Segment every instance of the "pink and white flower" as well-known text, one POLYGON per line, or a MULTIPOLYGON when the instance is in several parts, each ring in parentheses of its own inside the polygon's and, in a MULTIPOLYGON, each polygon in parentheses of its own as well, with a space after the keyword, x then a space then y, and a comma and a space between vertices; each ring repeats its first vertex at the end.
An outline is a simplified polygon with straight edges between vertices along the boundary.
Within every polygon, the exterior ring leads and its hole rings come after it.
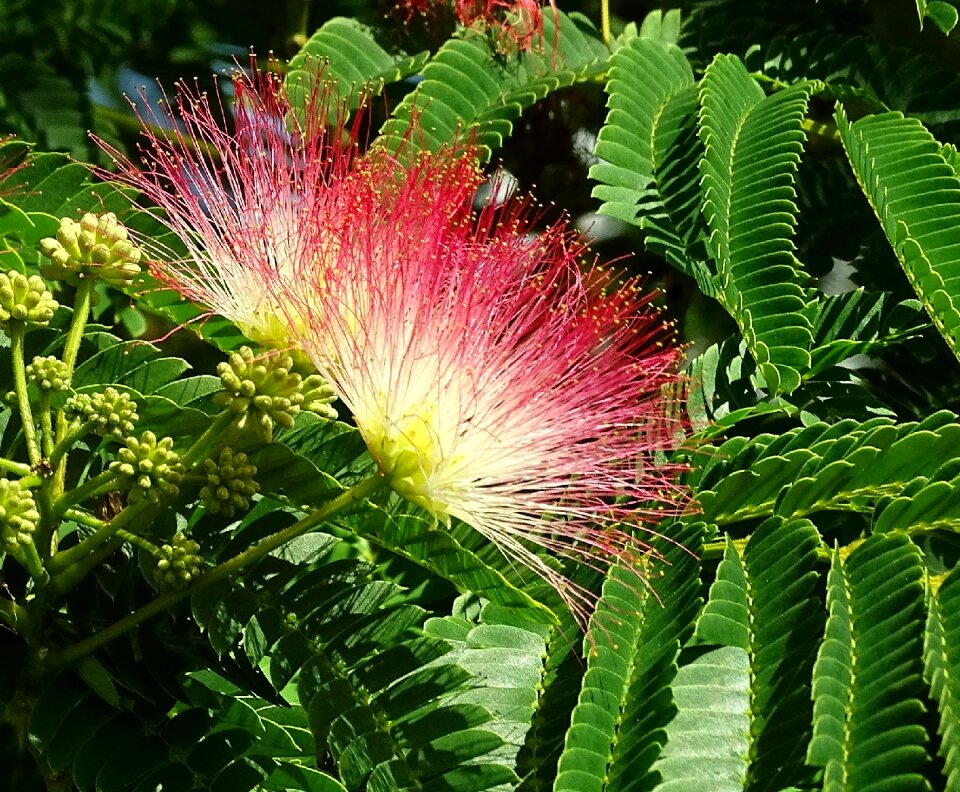
POLYGON ((316 259, 335 259, 333 228, 349 218, 354 198, 352 183, 358 157, 357 136, 364 117, 360 112, 351 120, 333 84, 321 75, 301 88, 296 113, 278 74, 260 71, 251 57, 251 71, 234 73, 235 104, 232 115, 225 110, 218 95, 213 99, 194 85, 179 84, 175 99, 142 114, 146 140, 136 164, 102 141, 96 140, 112 157, 119 172, 108 176, 141 192, 163 211, 156 216, 181 242, 188 254, 180 258, 150 239, 142 242, 152 260, 151 272, 161 283, 236 324, 250 340, 276 348, 290 345, 283 310, 262 286, 265 271, 282 280, 295 277, 298 270, 316 259))
POLYGON ((535 234, 531 212, 521 204, 485 209, 474 219, 465 206, 459 219, 433 213, 423 196, 442 192, 436 183, 430 191, 420 190, 414 177, 376 217, 359 218, 338 231, 336 267, 317 257, 318 269, 293 285, 278 279, 268 284, 292 310, 288 324, 298 328, 298 343, 348 407, 389 485, 401 496, 431 512, 441 523, 458 518, 554 586, 583 623, 595 601, 592 594, 575 586, 536 553, 537 548, 572 557, 601 569, 618 559, 633 560, 644 551, 642 533, 682 501, 675 468, 657 458, 674 444, 677 427, 667 418, 667 389, 676 383, 679 353, 660 317, 633 282, 618 283, 596 264, 580 269, 584 243, 560 224, 535 234))
POLYGON ((277 77, 257 72, 237 76, 236 130, 228 132, 224 109, 196 91, 184 90, 177 96, 174 132, 149 131, 139 167, 114 152, 124 182, 142 191, 164 210, 160 218, 182 241, 190 255, 167 261, 158 250, 152 271, 164 284, 236 323, 251 339, 265 344, 302 349, 346 404, 382 474, 399 495, 427 510, 444 524, 458 518, 555 587, 583 623, 596 597, 567 580, 539 551, 569 556, 600 570, 619 559, 631 562, 645 551, 643 534, 684 502, 675 466, 663 463, 662 454, 672 447, 677 428, 666 415, 680 354, 663 322, 634 281, 619 282, 597 264, 582 264, 584 243, 561 223, 537 233, 535 213, 521 201, 472 214, 471 199, 482 178, 469 147, 399 158, 375 146, 364 154, 357 149, 357 125, 348 127, 343 107, 322 80, 313 81, 304 107, 295 106, 277 77))

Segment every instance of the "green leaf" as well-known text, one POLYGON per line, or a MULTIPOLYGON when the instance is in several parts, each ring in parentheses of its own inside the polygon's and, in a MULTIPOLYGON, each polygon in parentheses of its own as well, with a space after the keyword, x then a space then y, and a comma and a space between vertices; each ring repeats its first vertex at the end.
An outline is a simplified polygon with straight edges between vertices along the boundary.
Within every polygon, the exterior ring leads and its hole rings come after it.
POLYGON ((928 761, 921 700, 923 605, 922 571, 919 551, 903 534, 870 537, 845 558, 835 550, 827 585, 828 620, 825 639, 820 647, 813 675, 814 730, 807 757, 810 764, 824 769, 824 791, 930 790, 923 773, 928 761))
POLYGON ((378 521, 371 521, 369 514, 346 520, 356 532, 383 547, 422 566, 452 583, 462 590, 475 593, 505 608, 514 609, 522 616, 539 623, 554 623, 557 617, 549 608, 538 602, 505 576, 499 568, 489 563, 461 543, 451 531, 438 523, 434 517, 403 512, 394 513, 383 510, 378 521))
POLYGON ((653 539, 655 551, 662 555, 662 562, 647 556, 636 570, 619 564, 610 569, 584 642, 587 667, 558 766, 554 792, 586 792, 652 788, 658 777, 649 770, 665 738, 664 730, 675 712, 670 687, 677 670, 675 657, 691 632, 700 601, 697 558, 704 533, 703 524, 665 526, 671 540, 653 539))
POLYGON ((861 288, 853 291, 831 296, 818 302, 816 315, 813 321, 814 346, 811 352, 811 368, 806 376, 811 377, 853 356, 874 354, 895 344, 919 336, 925 323, 918 303, 912 300, 892 305, 892 295, 888 292, 867 291, 861 288), (900 317, 901 326, 889 326, 890 316, 900 317), (903 321, 909 315, 913 321, 903 321))
MULTIPOLYGON (((871 511, 881 499, 899 496, 919 475, 928 478, 941 466, 953 461, 960 438, 960 427, 954 414, 943 410, 918 423, 895 424, 887 419, 879 418, 861 422, 846 420, 833 424, 817 423, 779 435, 762 434, 752 438, 735 437, 712 450, 694 455, 699 468, 690 478, 705 518, 720 525, 777 513, 786 518, 827 510, 871 511)), ((910 504, 896 504, 883 526, 903 525, 903 520, 894 521, 898 509, 910 504)))
POLYGON ((654 768, 662 778, 656 792, 680 792, 684 790, 709 789, 713 792, 742 792, 746 780, 749 743, 749 660, 746 651, 737 647, 722 647, 710 651, 681 666, 672 687, 678 713, 666 729, 667 739, 661 755, 654 768))
POLYGON ((945 789, 953 790, 960 787, 960 569, 955 569, 936 587, 928 586, 928 611, 924 647, 924 677, 938 706, 940 714, 939 734, 940 738, 939 755, 944 759, 945 789))
POLYGON ((931 19, 940 31, 946 35, 950 34, 958 22, 958 12, 956 7, 952 4, 943 0, 916 0, 916 5, 922 29, 925 18, 931 19))
POLYGON ((839 105, 835 116, 843 144, 857 178, 904 270, 931 319, 956 356, 960 359, 960 266, 955 253, 960 247, 960 178, 943 157, 938 143, 919 121, 894 113, 869 116, 851 124, 839 105))
POLYGON ((489 749, 467 764, 485 768, 498 784, 510 782, 513 789, 517 779, 513 770, 540 696, 546 649, 544 635, 513 623, 513 615, 503 608, 484 608, 480 612, 479 623, 452 618, 428 620, 424 627, 428 635, 443 636, 453 649, 438 662, 455 664, 473 674, 474 682, 468 688, 450 695, 447 700, 453 704, 481 707, 492 716, 483 726, 483 731, 497 737, 497 744, 490 743, 489 749))
POLYGON ((775 516, 759 526, 742 549, 729 539, 706 606, 696 628, 699 641, 742 648, 747 652, 750 669, 746 787, 752 790, 779 790, 802 781, 803 760, 811 729, 810 681, 817 643, 823 624, 820 600, 814 596, 819 533, 809 520, 784 520, 775 516))
POLYGON ((552 14, 544 14, 543 52, 526 52, 507 58, 497 55, 485 37, 475 36, 448 40, 422 70, 423 78, 384 125, 376 143, 392 151, 401 150, 413 154, 417 148, 436 150, 476 130, 476 140, 484 149, 486 159, 512 131, 512 123, 525 109, 555 90, 594 78, 604 70, 609 52, 583 15, 558 12, 559 29, 555 28, 552 14), (418 118, 418 133, 412 137, 408 134, 410 119, 418 118))
POLYGON ((696 135, 697 95, 691 67, 678 47, 638 37, 619 49, 611 59, 607 87, 609 112, 598 137, 595 154, 600 160, 590 168, 590 177, 598 182, 591 195, 603 201, 599 212, 638 226, 645 231, 645 246, 696 280, 702 292, 713 295, 714 285, 703 243, 705 228, 699 209, 699 184, 698 161, 703 149, 696 135))
POLYGON ((346 788, 332 777, 312 768, 286 764, 278 767, 267 777, 261 785, 262 789, 272 792, 346 792, 346 788))
POLYGON ((701 164, 704 213, 711 233, 707 245, 718 267, 718 299, 733 316, 772 394, 791 392, 800 385, 802 373, 810 366, 811 326, 806 314, 808 300, 791 238, 796 226, 795 176, 803 145, 802 122, 814 85, 802 82, 767 98, 736 56, 717 56, 708 69, 700 85, 701 115, 700 133, 706 152, 701 164))
POLYGON ((397 81, 418 72, 429 59, 429 51, 410 56, 394 56, 382 48, 373 37, 369 29, 352 18, 334 17, 326 22, 310 38, 290 61, 285 83, 293 104, 297 106, 296 93, 313 90, 314 69, 319 62, 326 62, 327 66, 323 76, 337 80, 340 97, 351 96, 351 106, 355 108, 360 94, 365 89, 379 94, 385 84, 397 81))

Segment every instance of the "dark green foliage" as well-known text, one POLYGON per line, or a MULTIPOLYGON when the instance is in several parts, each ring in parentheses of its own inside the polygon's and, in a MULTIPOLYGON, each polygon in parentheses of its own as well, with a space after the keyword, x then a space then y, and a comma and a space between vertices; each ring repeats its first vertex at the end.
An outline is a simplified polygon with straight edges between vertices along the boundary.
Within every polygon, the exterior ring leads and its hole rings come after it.
MULTIPOLYGON (((597 146, 577 156, 596 199, 539 191, 576 213, 588 208, 617 221, 610 257, 635 246, 688 339, 690 442, 677 451, 691 499, 683 515, 658 525, 652 553, 602 576, 567 559, 543 557, 599 599, 585 637, 555 594, 457 519, 447 526, 384 491, 373 492, 237 574, 220 580, 61 669, 32 653, 6 620, 0 630, 0 698, 5 708, 4 780, 29 790, 33 763, 50 789, 106 792, 219 791, 625 792, 960 789, 960 463, 960 294, 959 59, 949 32, 956 24, 955 3, 699 1, 637 19, 631 3, 612 3, 614 36, 606 44, 594 24, 597 4, 571 3, 545 17, 542 49, 510 54, 478 26, 448 38, 450 17, 393 26, 383 4, 354 0, 253 11, 223 2, 127 4, 61 0, 46 7, 12 0, 0 4, 0 126, 29 139, 0 141, 0 267, 35 273, 39 240, 56 232, 59 217, 113 210, 138 234, 185 253, 131 195, 91 175, 87 127, 132 152, 137 124, 112 87, 126 62, 155 74, 221 71, 250 43, 294 56, 284 77, 294 99, 311 89, 316 60, 353 110, 361 94, 381 94, 359 144, 416 153, 475 139, 485 159, 502 150, 508 169, 555 186, 571 142, 550 132, 562 128, 597 146)), ((145 543, 188 533, 208 567, 234 559, 377 472, 348 414, 334 422, 303 412, 263 446, 240 434, 229 439, 258 468, 253 509, 231 520, 199 506, 200 478, 186 474, 178 495, 157 508, 138 544, 118 541, 77 584, 49 596, 55 604, 43 625, 14 625, 50 658, 157 600, 156 560, 145 543)), ((237 328, 144 277, 124 295, 102 290, 98 324, 86 328, 72 385, 81 394, 112 386, 136 399, 141 432, 169 435, 181 455, 217 421, 215 353, 199 355, 193 335, 225 351, 245 343, 237 328), (157 316, 193 331, 158 341, 168 327, 157 316)), ((77 439, 64 477, 81 487, 107 469, 118 442, 91 434, 77 439)), ((66 516, 58 547, 67 551, 94 533, 96 517, 124 507, 125 493, 108 492, 66 516)), ((27 357, 57 353, 72 318, 67 307, 25 341, 27 357)), ((37 599, 22 568, 2 558, 3 608, 37 599)), ((25 436, 18 411, 0 403, 0 455, 20 459, 25 436)), ((0 336, 0 382, 5 390, 13 354, 0 336)))
POLYGON ((408 137, 407 127, 412 114, 418 118, 422 130, 406 145, 432 150, 475 131, 477 143, 483 146, 487 157, 500 146, 513 127, 512 121, 526 108, 553 91, 601 75, 609 53, 596 38, 596 32, 583 16, 559 13, 558 49, 552 48, 556 30, 550 13, 544 16, 544 51, 526 53, 504 61, 481 36, 472 36, 448 41, 423 69, 422 80, 398 107, 382 129, 379 144, 396 151, 408 137))
POLYGON ((830 615, 813 674, 814 732, 808 751, 808 763, 824 769, 824 790, 923 790, 931 787, 922 774, 928 759, 924 745, 927 736, 919 721, 923 707, 919 697, 921 690, 921 662, 923 593, 919 552, 903 534, 889 537, 873 536, 844 558, 834 551, 827 586, 827 602, 830 615))

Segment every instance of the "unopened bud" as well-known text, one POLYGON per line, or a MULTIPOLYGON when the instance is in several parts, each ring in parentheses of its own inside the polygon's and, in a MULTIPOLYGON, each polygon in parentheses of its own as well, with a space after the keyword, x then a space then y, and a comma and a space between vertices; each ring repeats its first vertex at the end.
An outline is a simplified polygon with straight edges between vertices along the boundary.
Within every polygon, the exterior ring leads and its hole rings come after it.
POLYGON ((199 552, 199 544, 181 532, 177 532, 172 538, 169 544, 164 544, 159 548, 161 555, 157 563, 157 582, 162 588, 173 589, 179 589, 193 581, 202 573, 203 559, 199 552))
POLYGON ((293 425, 295 416, 302 408, 304 400, 303 379, 299 374, 292 372, 293 362, 290 356, 276 351, 267 352, 257 358, 249 347, 241 347, 239 351, 231 354, 228 362, 219 364, 218 371, 224 390, 216 396, 217 402, 242 417, 238 425, 242 428, 249 428, 266 442, 271 442, 274 425, 288 428, 293 425))
POLYGON ((76 286, 81 278, 96 277, 113 286, 120 287, 128 286, 141 271, 140 265, 141 251, 130 242, 126 228, 118 221, 115 214, 109 212, 98 216, 90 213, 84 214, 79 223, 69 218, 63 218, 55 238, 44 238, 40 244, 40 253, 50 261, 40 267, 42 271, 50 279, 63 280, 76 286))
POLYGON ((55 356, 38 357, 34 358, 26 367, 27 381, 34 383, 43 391, 66 391, 70 386, 70 377, 68 365, 55 356))
POLYGON ((257 468, 249 462, 245 453, 235 453, 231 448, 224 448, 217 461, 210 459, 204 460, 201 470, 207 480, 200 492, 200 499, 207 511, 213 513, 220 513, 229 519, 238 511, 245 511, 249 506, 249 497, 260 489, 255 479, 257 468))
POLYGON ((178 487, 183 475, 183 468, 179 455, 173 449, 173 439, 168 437, 158 440, 153 432, 145 431, 139 440, 132 437, 125 439, 126 446, 118 451, 117 458, 108 468, 119 475, 125 487, 129 489, 129 502, 132 504, 144 499, 156 502, 163 496, 178 494, 178 487))
POLYGON ((0 545, 5 552, 11 553, 23 546, 31 544, 40 518, 35 502, 29 489, 22 486, 19 481, 0 479, 0 545))
POLYGON ((139 417, 136 403, 129 394, 108 386, 104 391, 91 394, 77 394, 66 401, 65 410, 78 416, 79 421, 92 423, 94 431, 103 436, 111 436, 121 441, 132 432, 139 417))
POLYGON ((59 306, 58 302, 53 298, 43 279, 36 275, 28 277, 19 272, 13 270, 0 274, 0 325, 17 321, 36 326, 45 326, 53 316, 59 306))

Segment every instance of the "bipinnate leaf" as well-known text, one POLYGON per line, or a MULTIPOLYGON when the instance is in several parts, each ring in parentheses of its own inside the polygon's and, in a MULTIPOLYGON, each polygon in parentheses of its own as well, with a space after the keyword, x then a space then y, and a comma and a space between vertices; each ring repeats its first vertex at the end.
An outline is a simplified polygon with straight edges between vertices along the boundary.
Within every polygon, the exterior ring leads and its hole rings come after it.
POLYGON ((955 355, 960 359, 960 259, 956 256, 960 246, 960 178, 944 158, 939 144, 921 122, 894 112, 865 117, 851 124, 839 105, 835 117, 843 144, 858 181, 913 287, 933 322, 955 355))
POLYGON ((803 146, 802 124, 814 83, 799 83, 767 98, 737 57, 720 55, 713 60, 700 84, 700 135, 706 151, 701 163, 703 209, 709 229, 708 248, 717 265, 717 297, 735 320, 772 394, 789 393, 800 385, 802 373, 810 366, 811 326, 805 312, 809 301, 792 240, 796 225, 795 177, 803 146))
POLYGON ((692 69, 678 47, 645 38, 634 38, 615 52, 610 62, 610 78, 606 86, 608 115, 598 137, 595 153, 600 160, 590 168, 590 176, 599 183, 593 188, 593 196, 603 201, 599 212, 639 226, 645 233, 645 245, 697 281, 702 292, 712 295, 714 286, 703 245, 706 230, 699 209, 699 183, 698 161, 703 149, 696 132, 698 104, 692 69))
POLYGON ((814 728, 807 756, 808 764, 822 768, 824 792, 865 792, 927 790, 932 788, 923 774, 928 762, 922 703, 922 638, 924 606, 920 552, 903 533, 871 536, 847 556, 835 550, 827 583, 828 618, 825 637, 819 650, 813 676, 814 728))
MULTIPOLYGON (((427 612, 403 600, 401 586, 375 577, 373 568, 356 559, 337 557, 339 541, 315 531, 266 558, 249 570, 242 583, 210 588, 193 596, 193 613, 220 658, 247 658, 253 673, 269 668, 269 681, 278 694, 304 708, 312 740, 311 749, 317 756, 330 757, 341 782, 349 790, 427 788, 480 792, 515 779, 514 758, 529 722, 544 650, 543 637, 522 629, 480 626, 476 641, 502 652, 478 655, 463 646, 457 635, 419 633, 427 612), (511 652, 521 649, 532 670, 508 691, 492 692, 478 704, 477 690, 499 690, 520 661, 511 652), (493 671, 485 671, 463 655, 487 658, 493 671), (487 727, 494 715, 504 721, 487 727), (520 710, 522 695, 530 698, 520 710)), ((277 513, 267 507, 258 518, 246 517, 219 555, 229 557, 258 539, 266 527, 275 531, 277 513)))
MULTIPOLYGON (((496 606, 484 606, 477 620, 456 616, 428 620, 424 627, 425 634, 444 638, 452 650, 438 662, 455 664, 473 674, 473 685, 445 698, 444 703, 452 706, 481 708, 492 716, 481 728, 474 730, 471 741, 484 740, 488 744, 484 753, 474 748, 452 773, 443 775, 437 783, 442 788, 441 781, 466 789, 456 778, 470 772, 487 773, 491 779, 498 778, 496 789, 515 789, 518 779, 513 769, 540 698, 546 657, 545 630, 543 626, 517 620, 513 611, 496 606)), ((489 788, 477 785, 476 790, 489 788)), ((428 753, 435 748, 423 749, 428 753)))
POLYGON ((498 148, 512 131, 512 124, 522 111, 555 90, 594 78, 605 68, 609 52, 585 16, 558 12, 559 29, 555 26, 552 12, 544 14, 542 50, 535 50, 508 57, 499 55, 484 36, 472 35, 447 41, 422 70, 422 79, 385 124, 376 143, 392 151, 402 149, 412 155, 419 148, 435 150, 451 143, 457 138, 470 138, 474 131, 485 158, 498 148), (418 118, 417 134, 408 135, 411 118, 418 118))
POLYGON ((819 300, 813 321, 814 346, 811 352, 811 377, 854 356, 875 354, 919 335, 925 323, 919 301, 911 300, 895 303, 890 292, 871 291, 861 288, 819 300))
POLYGON ((676 673, 676 659, 681 644, 689 636, 699 604, 698 564, 696 556, 702 543, 705 525, 698 523, 689 525, 677 524, 665 528, 671 539, 655 538, 652 543, 662 560, 649 556, 639 560, 634 568, 621 563, 611 568, 604 583, 601 597, 583 642, 587 666, 559 762, 554 792, 591 792, 653 788, 658 778, 650 769, 665 739, 663 730, 676 712, 669 687, 676 673))
POLYGON ((663 780, 655 787, 656 792, 685 792, 689 790, 709 789, 713 792, 741 792, 744 788, 748 768, 750 688, 749 659, 746 651, 738 647, 720 647, 706 652, 680 667, 672 687, 677 713, 666 729, 666 743, 654 768, 663 780))
MULTIPOLYGON (((941 466, 953 461, 960 438, 960 423, 952 412, 939 411, 918 422, 896 424, 882 417, 860 422, 849 419, 830 424, 816 423, 778 435, 762 434, 752 438, 736 437, 696 457, 697 469, 691 479, 705 518, 721 525, 776 513, 784 517, 807 515, 824 510, 872 511, 881 499, 899 496, 919 476, 929 479, 941 466)), ((956 505, 953 500, 937 503, 927 517, 911 505, 913 492, 908 500, 889 503, 877 521, 880 530, 909 526, 911 519, 935 519, 943 513, 950 519, 956 505)))
POLYGON ((940 737, 939 754, 944 762, 944 788, 953 792, 960 789, 960 569, 956 569, 936 584, 928 586, 928 610, 924 648, 924 676, 939 709, 940 721, 938 730, 940 737))
POLYGON ((729 539, 706 605, 697 625, 697 638, 702 642, 743 648, 747 653, 750 670, 745 789, 775 791, 800 782, 804 755, 811 731, 810 680, 818 638, 823 626, 822 606, 814 591, 818 577, 815 567, 820 536, 810 520, 771 518, 761 524, 743 547, 729 539))
POLYGON ((379 94, 385 83, 395 82, 418 72, 429 59, 429 52, 423 52, 409 56, 395 56, 383 49, 373 37, 370 30, 352 18, 334 17, 327 21, 306 42, 300 50, 290 61, 284 84, 293 98, 298 91, 310 90, 316 74, 317 63, 326 63, 322 77, 336 80, 341 97, 350 97, 351 105, 355 107, 361 90, 379 94))
POLYGON ((378 519, 372 519, 366 514, 349 521, 356 532, 383 547, 422 566, 443 578, 449 580, 461 590, 475 593, 503 607, 516 609, 520 615, 542 624, 555 623, 557 618, 550 608, 536 600, 507 575, 511 565, 496 551, 483 558, 459 541, 457 529, 449 530, 437 524, 436 519, 429 515, 412 513, 405 502, 398 510, 378 510, 378 519))

